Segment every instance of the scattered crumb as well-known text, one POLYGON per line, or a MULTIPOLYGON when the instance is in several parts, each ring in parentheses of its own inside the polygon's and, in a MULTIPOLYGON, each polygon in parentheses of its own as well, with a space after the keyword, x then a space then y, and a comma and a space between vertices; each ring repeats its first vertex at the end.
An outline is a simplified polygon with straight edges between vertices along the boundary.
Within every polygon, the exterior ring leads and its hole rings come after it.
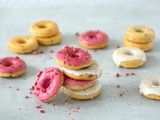
POLYGON ((74 34, 77 36, 81 35, 77 32, 74 34))
POLYGON ((118 88, 120 88, 120 85, 115 86, 118 88))
POLYGON ((117 48, 120 48, 119 44, 118 46, 117 44, 117 48))
POLYGON ((28 97, 30 96, 25 96, 26 99, 30 98, 28 97))
POLYGON ((19 91, 21 89, 18 88, 15 90, 19 91))
POLYGON ((67 105, 68 104, 68 100, 64 99, 61 101, 65 104, 63 105, 67 105))
POLYGON ((93 50, 93 52, 96 52, 98 50, 93 50))
POLYGON ((43 54, 45 52, 42 50, 40 51, 35 51, 31 54, 38 55, 43 54))
POLYGON ((55 51, 51 50, 50 49, 50 53, 53 53, 55 51))
POLYGON ((106 71, 104 73, 105 75, 109 73, 110 72, 106 71))
POLYGON ((57 108, 59 107, 55 104, 52 105, 56 108, 57 108))

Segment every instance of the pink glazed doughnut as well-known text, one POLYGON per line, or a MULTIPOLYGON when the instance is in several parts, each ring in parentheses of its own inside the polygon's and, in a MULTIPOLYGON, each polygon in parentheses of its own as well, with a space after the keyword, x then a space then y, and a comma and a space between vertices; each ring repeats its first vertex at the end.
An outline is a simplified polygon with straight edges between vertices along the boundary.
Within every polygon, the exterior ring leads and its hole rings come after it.
POLYGON ((4 57, 6 58, 1 58, 0 61, 0 77, 15 77, 23 74, 26 70, 26 64, 23 60, 18 57, 4 57))
POLYGON ((66 46, 65 48, 60 50, 60 51, 57 52, 56 57, 56 61, 60 66, 71 69, 79 69, 87 67, 91 65, 92 63, 92 56, 88 53, 89 52, 82 49, 73 47, 66 46))
POLYGON ((38 75, 37 76, 37 80, 34 86, 35 94, 37 98, 43 102, 47 102, 53 99, 58 93, 60 89, 62 84, 63 84, 63 74, 60 69, 53 67, 51 67, 44 70, 45 71, 40 71, 38 75))
POLYGON ((78 43, 82 46, 86 48, 93 49, 98 49, 106 47, 109 43, 109 41, 108 43, 109 39, 108 35, 100 31, 96 30, 91 30, 93 31, 88 31, 80 35, 79 38, 78 43))
POLYGON ((91 87, 95 84, 96 80, 86 80, 88 81, 84 80, 78 80, 71 78, 70 78, 66 76, 64 78, 64 86, 69 89, 77 91, 82 90, 86 90, 86 89, 91 87))

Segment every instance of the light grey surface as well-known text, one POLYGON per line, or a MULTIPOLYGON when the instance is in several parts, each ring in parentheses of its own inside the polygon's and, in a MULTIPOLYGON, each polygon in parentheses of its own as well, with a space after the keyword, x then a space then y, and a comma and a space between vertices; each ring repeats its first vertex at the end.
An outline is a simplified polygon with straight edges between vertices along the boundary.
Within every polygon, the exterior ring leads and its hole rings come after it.
POLYGON ((160 59, 159 54, 160 50, 159 45, 160 34, 159 22, 160 18, 159 13, 160 9, 158 3, 152 5, 148 4, 144 5, 140 4, 135 4, 131 6, 124 5, 112 7, 108 6, 99 8, 95 7, 58 7, 38 9, 21 9, 17 10, 5 9, 0 9, 0 57, 13 56, 18 56, 26 61, 28 67, 26 73, 22 76, 11 79, 0 78, 0 120, 46 120, 44 119, 51 120, 93 120, 99 119, 118 120, 133 120, 131 119, 142 120, 149 119, 156 120, 160 120, 159 107, 159 101, 150 100, 145 98, 139 94, 139 89, 138 87, 141 80, 146 76, 159 76, 159 65, 160 59), (41 102, 32 95, 29 94, 29 88, 36 82, 36 75, 39 70, 43 70, 45 68, 53 66, 62 68, 56 64, 54 60, 56 52, 68 44, 68 45, 80 47, 77 42, 76 32, 82 33, 88 30, 92 30, 95 29, 102 30, 110 36, 110 43, 107 48, 93 52, 93 50, 88 50, 92 55, 103 67, 103 74, 99 79, 101 81, 103 88, 101 95, 93 100, 81 101, 70 99, 61 92, 57 96, 49 105, 41 102), (152 51, 146 53, 147 57, 147 63, 142 67, 135 69, 129 69, 119 68, 112 62, 112 52, 118 45, 122 46, 122 41, 124 37, 124 32, 125 28, 132 25, 147 25, 154 29, 156 33, 156 38, 154 42, 154 47, 152 51), (39 47, 39 50, 44 50, 44 54, 38 56, 30 54, 23 55, 10 52, 7 48, 7 43, 13 36, 22 35, 30 35, 28 31, 30 24, 41 20, 53 20, 58 24, 63 36, 62 44, 48 47, 39 47), (129 72, 136 72, 135 76, 124 77, 116 78, 115 75, 117 72, 124 75, 129 72), (42 104, 42 108, 47 111, 45 114, 41 114, 35 106, 42 104), (79 112, 74 112, 69 108, 75 109, 80 106, 79 112), (122 97, 118 96, 121 91, 127 93, 122 97), (66 99, 69 101, 66 106, 62 101, 62 99, 66 99), (118 83, 122 88, 115 88, 118 83), (55 104, 59 107, 57 109, 51 104, 55 104), (54 53, 48 52, 53 48, 54 53), (107 70, 109 73, 106 75, 104 74, 107 70), (29 99, 23 98, 28 95, 29 99), (49 58, 53 56, 53 60, 49 58), (19 87, 19 91, 15 90, 19 87))

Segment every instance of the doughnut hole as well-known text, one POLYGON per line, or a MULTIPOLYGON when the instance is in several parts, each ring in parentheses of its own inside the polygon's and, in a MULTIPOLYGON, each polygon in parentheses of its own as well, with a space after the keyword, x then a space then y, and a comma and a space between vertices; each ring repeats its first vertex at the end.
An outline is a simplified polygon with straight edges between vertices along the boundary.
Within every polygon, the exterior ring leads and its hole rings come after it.
POLYGON ((46 92, 46 89, 50 86, 51 80, 47 78, 46 77, 44 81, 43 79, 42 88, 43 88, 42 91, 45 92, 46 92))
POLYGON ((46 28, 46 25, 43 25, 41 24, 37 26, 38 28, 42 29, 46 28))
POLYGON ((132 56, 134 54, 128 51, 124 53, 126 54, 124 55, 132 56))
POLYGON ((160 86, 160 83, 156 81, 155 80, 152 84, 155 86, 158 86, 156 87, 160 86))
POLYGON ((135 29, 135 32, 140 33, 142 33, 145 32, 141 29, 135 29))
POLYGON ((8 61, 3 61, 1 64, 6 67, 8 67, 12 66, 12 62, 8 61))
POLYGON ((18 38, 17 43, 21 44, 25 44, 27 42, 23 39, 19 39, 18 38))

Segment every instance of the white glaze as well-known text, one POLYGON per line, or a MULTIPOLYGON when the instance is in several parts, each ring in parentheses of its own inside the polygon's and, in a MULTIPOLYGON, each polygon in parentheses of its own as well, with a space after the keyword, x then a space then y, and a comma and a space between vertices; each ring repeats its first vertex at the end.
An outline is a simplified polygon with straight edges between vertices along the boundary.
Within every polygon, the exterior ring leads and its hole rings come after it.
POLYGON ((89 67, 83 69, 75 70, 70 69, 66 68, 63 67, 62 69, 66 72, 70 74, 72 74, 76 76, 87 75, 85 74, 90 75, 98 75, 98 78, 101 74, 102 68, 96 61, 93 61, 92 65, 89 67))
POLYGON ((86 89, 87 90, 74 91, 63 86, 62 89, 63 92, 64 90, 66 94, 78 95, 83 96, 87 96, 95 93, 99 90, 100 90, 102 86, 101 85, 101 84, 97 79, 95 85, 90 88, 86 89))
POLYGON ((114 51, 112 56, 113 58, 114 63, 118 66, 123 62, 126 61, 141 60, 144 62, 146 61, 146 57, 144 51, 138 48, 132 47, 122 47, 120 48, 119 48, 115 50, 114 51), (129 53, 133 55, 128 55, 125 53, 129 53))
POLYGON ((145 79, 141 81, 141 83, 139 87, 140 89, 140 93, 144 93, 145 95, 154 94, 160 96, 160 76, 159 78, 157 77, 146 77, 145 79))

